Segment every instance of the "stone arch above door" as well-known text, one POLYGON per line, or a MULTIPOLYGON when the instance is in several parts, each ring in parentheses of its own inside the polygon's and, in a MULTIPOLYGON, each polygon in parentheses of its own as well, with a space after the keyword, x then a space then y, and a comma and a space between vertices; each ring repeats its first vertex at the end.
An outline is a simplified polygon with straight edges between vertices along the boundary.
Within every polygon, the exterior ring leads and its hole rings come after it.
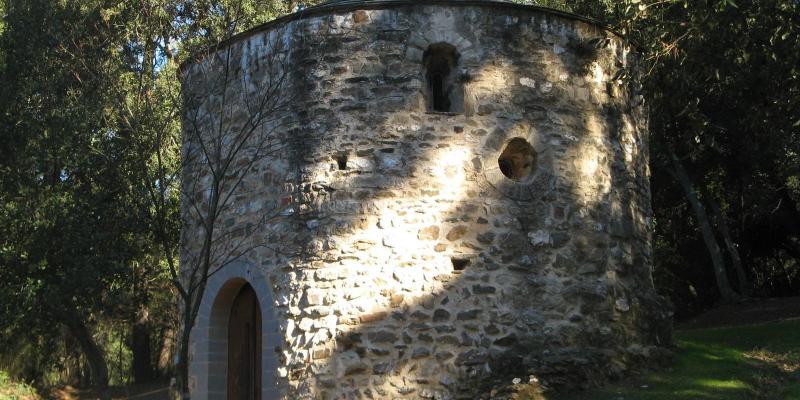
POLYGON ((283 390, 277 379, 278 353, 274 350, 282 345, 282 338, 274 310, 272 293, 266 277, 261 271, 247 263, 237 262, 227 266, 210 277, 201 303, 194 329, 191 334, 190 363, 189 369, 191 398, 199 400, 225 399, 227 395, 228 324, 230 309, 236 296, 245 284, 250 284, 255 291, 261 312, 261 400, 281 399, 283 390))

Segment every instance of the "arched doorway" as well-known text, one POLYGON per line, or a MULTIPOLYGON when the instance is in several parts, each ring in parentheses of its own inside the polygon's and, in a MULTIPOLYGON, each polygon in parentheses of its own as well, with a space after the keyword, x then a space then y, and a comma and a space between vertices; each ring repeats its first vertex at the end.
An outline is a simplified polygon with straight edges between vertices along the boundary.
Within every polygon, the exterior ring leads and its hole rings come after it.
POLYGON ((269 281, 261 271, 244 262, 234 262, 213 274, 209 279, 198 314, 196 327, 192 331, 193 346, 190 352, 190 388, 193 400, 245 399, 277 400, 285 398, 286 381, 278 376, 277 369, 281 364, 277 354, 284 340, 273 306, 274 302, 269 281), (228 391, 229 350, 233 347, 229 343, 232 312, 248 303, 252 304, 254 296, 257 304, 249 309, 258 311, 256 323, 252 324, 254 316, 250 318, 251 326, 257 326, 260 330, 249 337, 257 339, 249 342, 254 351, 242 351, 253 356, 249 360, 256 375, 251 377, 256 395, 252 397, 230 397, 228 391))
POLYGON ((230 311, 228 327, 228 359, 227 400, 261 400, 261 312, 256 294, 250 284, 244 284, 233 301, 230 311))

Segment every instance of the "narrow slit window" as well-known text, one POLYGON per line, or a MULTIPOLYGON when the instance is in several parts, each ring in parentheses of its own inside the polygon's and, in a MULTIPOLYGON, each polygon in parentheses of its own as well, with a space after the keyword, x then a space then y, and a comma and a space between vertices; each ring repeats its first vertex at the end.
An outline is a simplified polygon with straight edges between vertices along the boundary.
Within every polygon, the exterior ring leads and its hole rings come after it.
POLYGON ((436 111, 449 111, 449 101, 445 93, 444 83, 444 79, 442 75, 437 73, 432 76, 430 80, 430 89, 432 93, 433 99, 433 109, 436 111))
POLYGON ((338 170, 342 171, 347 170, 347 167, 348 157, 346 153, 341 153, 336 156, 335 159, 337 166, 338 170))
POLYGON ((437 43, 429 46, 423 57, 426 84, 425 93, 427 112, 463 112, 463 89, 461 80, 457 73, 459 56, 454 46, 446 43, 437 43))

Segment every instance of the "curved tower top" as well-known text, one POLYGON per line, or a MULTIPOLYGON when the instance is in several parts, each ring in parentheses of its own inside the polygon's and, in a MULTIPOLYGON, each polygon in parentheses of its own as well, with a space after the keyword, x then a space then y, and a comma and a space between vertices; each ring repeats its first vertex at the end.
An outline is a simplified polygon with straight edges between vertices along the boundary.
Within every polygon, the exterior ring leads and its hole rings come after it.
MULTIPOLYGON (((431 6, 458 7, 473 6, 515 10, 548 14, 560 17, 583 22, 600 28, 624 40, 625 36, 609 27, 606 23, 595 19, 564 11, 542 6, 515 3, 507 0, 330 0, 275 19, 237 34, 213 46, 208 50, 220 49, 259 33, 273 29, 293 21, 300 20, 316 16, 360 9, 388 9, 411 6, 431 6)), ((207 51, 196 54, 185 61, 181 67, 181 69, 203 58, 207 51)))

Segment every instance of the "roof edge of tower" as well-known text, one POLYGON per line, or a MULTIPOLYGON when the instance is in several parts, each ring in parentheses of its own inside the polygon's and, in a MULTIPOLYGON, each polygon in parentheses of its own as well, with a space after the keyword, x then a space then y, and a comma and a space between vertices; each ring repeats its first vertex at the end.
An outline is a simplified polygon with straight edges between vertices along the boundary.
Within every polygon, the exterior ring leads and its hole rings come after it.
MULTIPOLYGON (((611 28, 607 23, 591 18, 568 12, 542 6, 520 4, 502 0, 337 0, 323 3, 277 18, 234 35, 229 38, 194 53, 179 66, 178 72, 179 76, 187 67, 204 58, 207 54, 218 51, 251 36, 291 22, 340 11, 351 11, 369 9, 378 9, 408 6, 440 5, 445 6, 488 6, 520 10, 533 11, 578 21, 593 25, 626 41, 630 42, 623 34, 611 28)), ((638 47, 635 43, 631 43, 634 47, 638 47)))

